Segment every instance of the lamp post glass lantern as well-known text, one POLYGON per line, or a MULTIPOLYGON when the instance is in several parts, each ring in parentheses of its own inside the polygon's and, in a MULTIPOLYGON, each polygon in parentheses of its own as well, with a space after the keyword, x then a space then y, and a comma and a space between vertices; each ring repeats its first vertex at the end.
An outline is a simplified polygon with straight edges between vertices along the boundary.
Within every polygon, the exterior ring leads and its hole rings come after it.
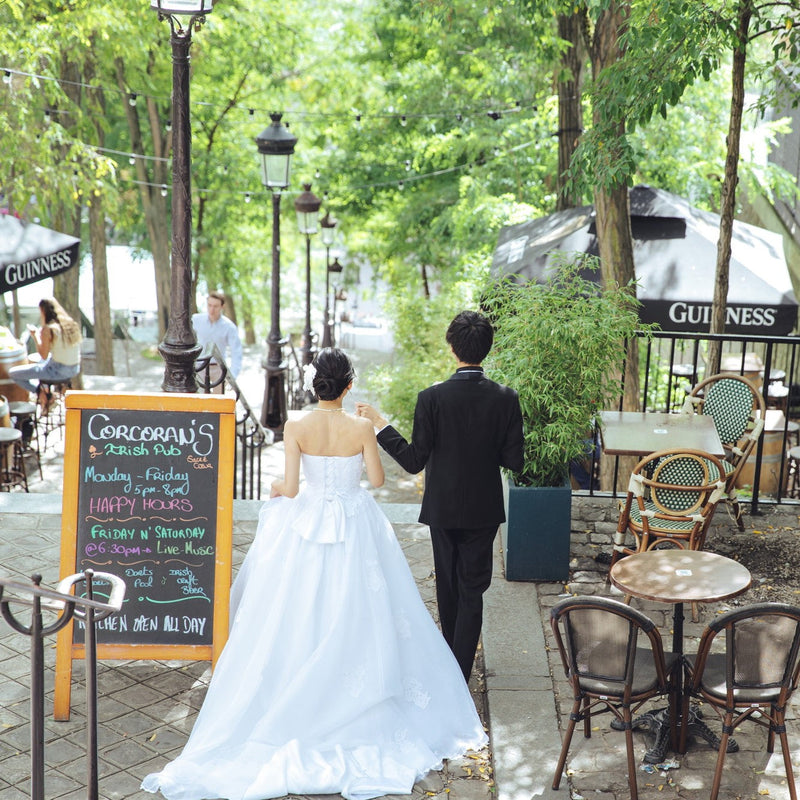
POLYGON ((312 342, 311 321, 311 283, 310 264, 311 236, 317 233, 319 220, 318 215, 322 200, 311 192, 311 183, 305 183, 303 192, 296 198, 294 205, 297 215, 298 226, 300 233, 306 235, 306 287, 305 310, 305 322, 300 351, 302 363, 306 365, 311 363, 315 354, 312 342))
POLYGON ((151 0, 150 3, 151 8, 158 11, 162 15, 203 15, 212 11, 213 5, 213 0, 151 0))
POLYGON ((334 346, 334 339, 331 328, 330 309, 329 298, 330 292, 329 283, 331 267, 330 258, 330 249, 335 240, 335 233, 338 222, 338 220, 331 216, 329 211, 324 216, 320 221, 321 233, 321 239, 326 248, 326 268, 325 301, 322 344, 322 347, 330 347, 334 346))
POLYGON ((281 120, 282 114, 271 113, 271 123, 255 140, 261 159, 263 185, 272 192, 272 257, 271 280, 271 325, 267 340, 267 359, 265 365, 265 389, 260 423, 273 432, 276 440, 282 439, 284 426, 287 416, 286 388, 285 383, 287 366, 282 357, 282 347, 285 342, 280 331, 280 211, 281 191, 289 186, 290 162, 297 140, 281 120))
POLYGON ((190 315, 191 277, 191 141, 190 116, 190 49, 193 28, 203 24, 206 14, 212 10, 213 0, 150 0, 151 8, 157 11, 160 20, 168 20, 170 25, 173 69, 172 82, 172 124, 173 136, 171 225, 172 231, 170 308, 166 333, 158 348, 165 362, 165 373, 162 387, 165 392, 190 393, 197 390, 194 362, 202 349, 197 342, 190 315), (187 16, 189 21, 184 25, 181 19, 187 16))

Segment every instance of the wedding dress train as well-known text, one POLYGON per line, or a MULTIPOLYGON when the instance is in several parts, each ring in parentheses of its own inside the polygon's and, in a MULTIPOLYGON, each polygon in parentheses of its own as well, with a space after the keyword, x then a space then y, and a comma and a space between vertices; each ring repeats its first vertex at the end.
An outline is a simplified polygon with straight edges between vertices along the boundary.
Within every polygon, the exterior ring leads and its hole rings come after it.
POLYGON ((410 792, 416 780, 448 759, 481 747, 488 741, 458 666, 425 607, 392 528, 370 494, 360 486, 363 456, 335 457, 302 455, 306 485, 296 498, 272 498, 262 507, 256 536, 231 590, 232 629, 190 737, 179 757, 143 781, 143 788, 172 800, 261 800, 291 794, 341 794, 350 800, 410 792))

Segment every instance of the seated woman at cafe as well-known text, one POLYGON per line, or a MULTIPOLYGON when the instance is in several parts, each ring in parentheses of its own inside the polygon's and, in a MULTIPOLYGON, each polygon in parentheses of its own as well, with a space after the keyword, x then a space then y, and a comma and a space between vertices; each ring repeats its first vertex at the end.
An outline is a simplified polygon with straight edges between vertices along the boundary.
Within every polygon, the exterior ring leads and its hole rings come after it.
POLYGON ((26 390, 37 395, 37 400, 46 414, 52 402, 52 395, 49 386, 42 385, 64 382, 78 374, 80 370, 80 345, 82 338, 80 327, 54 298, 46 298, 39 301, 41 320, 41 327, 29 325, 28 328, 35 341, 40 360, 27 364, 11 367, 8 371, 9 378, 26 390))

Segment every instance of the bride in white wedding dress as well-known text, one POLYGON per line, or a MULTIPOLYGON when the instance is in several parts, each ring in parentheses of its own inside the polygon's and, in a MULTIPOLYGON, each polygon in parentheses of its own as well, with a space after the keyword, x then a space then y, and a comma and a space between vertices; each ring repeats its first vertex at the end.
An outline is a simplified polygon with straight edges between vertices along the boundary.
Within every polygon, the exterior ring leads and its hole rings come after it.
POLYGON ((371 485, 381 487, 384 476, 372 423, 344 413, 341 401, 352 385, 353 370, 345 353, 327 347, 319 352, 307 374, 320 401, 316 410, 284 426, 285 477, 273 483, 271 499, 262 507, 256 536, 231 590, 231 634, 215 669, 203 706, 183 752, 160 772, 146 776, 141 788, 173 800, 260 800, 291 794, 339 794, 353 800, 411 792, 414 782, 446 760, 483 746, 488 741, 459 667, 425 607, 392 528, 370 494, 359 485, 364 466, 371 485), (298 495, 300 463, 307 482, 298 495))

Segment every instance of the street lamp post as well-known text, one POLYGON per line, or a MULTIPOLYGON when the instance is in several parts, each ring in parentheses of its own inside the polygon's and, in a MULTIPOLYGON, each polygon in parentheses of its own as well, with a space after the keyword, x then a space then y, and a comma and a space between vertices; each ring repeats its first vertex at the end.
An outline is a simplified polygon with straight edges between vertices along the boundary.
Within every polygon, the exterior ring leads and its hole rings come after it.
POLYGON ((310 262, 311 236, 317 233, 319 220, 318 216, 321 200, 311 192, 311 183, 305 183, 303 192, 296 198, 294 205, 297 215, 298 226, 300 233, 306 235, 306 286, 305 309, 305 322, 301 346, 301 360, 304 365, 311 363, 315 354, 312 342, 311 321, 311 285, 310 262))
POLYGON ((212 8, 214 0, 151 0, 150 7, 157 11, 160 20, 167 19, 170 25, 173 68, 172 112, 173 145, 171 218, 172 232, 170 309, 166 334, 158 348, 166 364, 162 388, 165 392, 188 393, 197 391, 194 363, 202 348, 197 342, 190 315, 191 271, 191 154, 189 53, 193 27, 201 25, 212 8), (184 28, 180 18, 187 16, 189 21, 184 28))
POLYGON ((338 221, 327 212, 320 221, 321 233, 321 239, 326 248, 326 269, 325 302, 322 347, 333 347, 333 340, 331 328, 329 296, 330 292, 329 283, 329 275, 331 267, 330 260, 330 249, 335 239, 335 231, 338 221))
MULTIPOLYGON (((333 310, 333 314, 327 329, 329 335, 330 347, 335 346, 335 333, 336 311, 336 298, 334 295, 333 310)), ((333 262, 329 266, 327 271, 328 275, 331 273, 340 274, 343 270, 343 265, 339 264, 338 257, 335 257, 333 262)), ((336 287, 334 287, 334 292, 336 292, 336 287)))
POLYGON ((289 186, 290 162, 297 140, 281 121, 281 113, 271 113, 271 123, 255 140, 262 159, 262 184, 272 192, 272 224, 271 325, 267 340, 268 350, 265 365, 266 375, 264 396, 260 422, 274 433, 276 441, 282 439, 284 425, 287 419, 287 406, 285 380, 286 365, 282 357, 282 346, 284 342, 280 330, 280 211, 281 191, 289 186))

